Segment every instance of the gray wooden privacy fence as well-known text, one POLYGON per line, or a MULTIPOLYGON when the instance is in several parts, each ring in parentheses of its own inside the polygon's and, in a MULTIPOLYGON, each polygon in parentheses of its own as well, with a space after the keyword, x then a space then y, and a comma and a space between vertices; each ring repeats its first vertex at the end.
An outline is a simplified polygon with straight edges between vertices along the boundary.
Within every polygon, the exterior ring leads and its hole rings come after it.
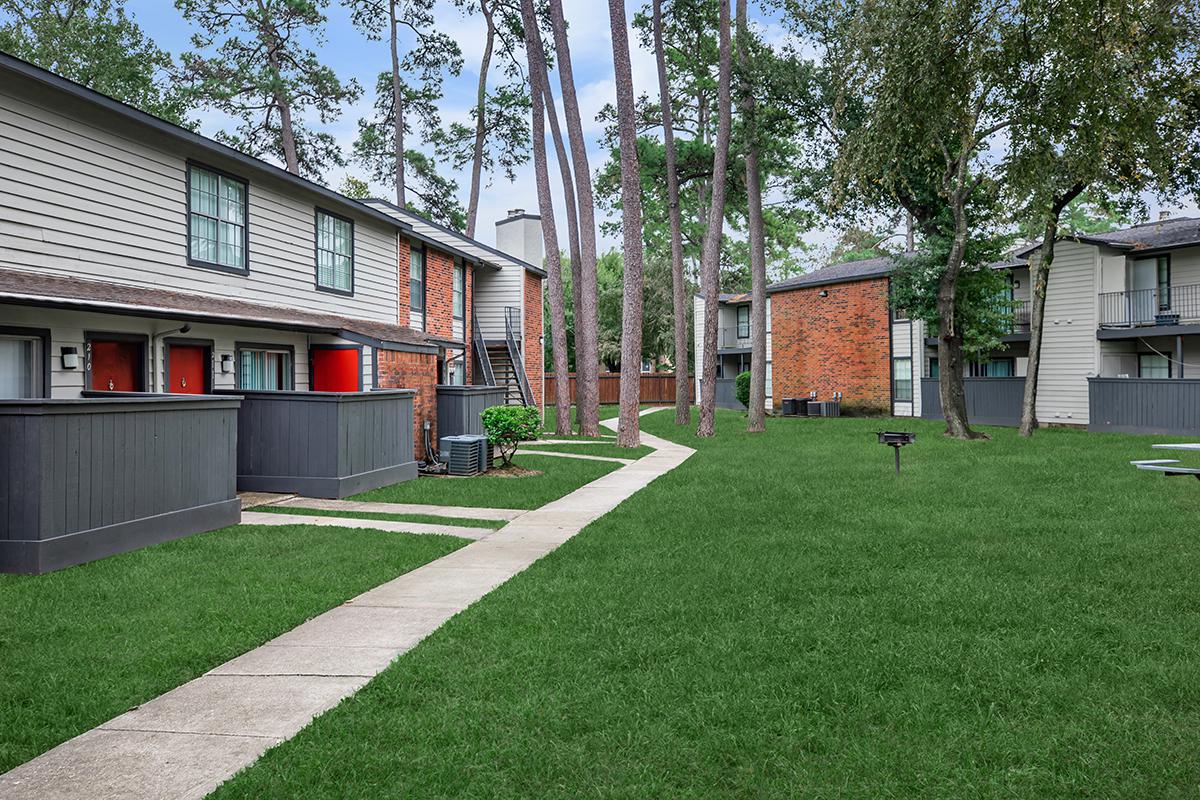
POLYGON ((437 437, 460 435, 481 435, 485 433, 481 419, 482 412, 487 408, 506 404, 506 392, 503 387, 491 386, 440 385, 436 387, 437 401, 437 437))
POLYGON ((342 498, 352 494, 415 478, 417 471, 414 455, 413 390, 402 389, 366 392, 336 393, 292 391, 230 392, 243 398, 238 414, 237 485, 239 490, 295 493, 318 498, 342 498))
MULTIPOLYGON (((978 377, 974 378, 964 378, 964 382, 968 419, 971 423, 1006 426, 1019 425, 1025 382, 1025 377, 978 377)), ((928 419, 943 419, 939 390, 938 378, 921 378, 921 417, 928 419)))
POLYGON ((716 379, 715 384, 716 390, 715 394, 716 398, 715 403, 717 407, 738 410, 745 410, 745 408, 737 398, 736 393, 736 379, 716 379))
POLYGON ((1089 430, 1200 436, 1200 380, 1192 379, 1096 378, 1089 378, 1089 430))
POLYGON ((235 490, 238 399, 212 396, 126 395, 102 399, 0 400, 0 572, 42 573, 168 540, 236 523, 241 513, 235 490))

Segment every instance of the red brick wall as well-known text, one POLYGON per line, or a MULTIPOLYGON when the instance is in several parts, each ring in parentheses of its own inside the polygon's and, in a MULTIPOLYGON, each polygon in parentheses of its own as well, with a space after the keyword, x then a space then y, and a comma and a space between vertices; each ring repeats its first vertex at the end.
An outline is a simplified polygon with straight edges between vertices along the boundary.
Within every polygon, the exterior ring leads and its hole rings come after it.
POLYGON ((543 313, 542 278, 526 270, 524 292, 524 311, 525 371, 537 406, 543 406, 544 373, 544 359, 540 340, 543 335, 543 313))
POLYGON ((414 399, 414 455, 419 460, 424 457, 423 421, 428 420, 431 424, 431 442, 437 447, 436 399, 437 356, 433 354, 405 352, 377 349, 379 388, 393 388, 414 389, 417 393, 414 399))
POLYGON ((883 412, 890 412, 890 323, 888 311, 888 279, 880 279, 804 288, 771 294, 772 330, 772 404, 778 408, 785 397, 806 397, 815 390, 820 400, 831 399, 833 392, 841 391, 846 406, 867 406, 883 412))
POLYGON ((453 339, 453 274, 454 258, 448 254, 427 246, 426 251, 426 310, 425 329, 430 335, 446 339, 453 339))
POLYGON ((464 313, 464 326, 463 330, 466 347, 465 361, 467 373, 467 383, 472 383, 475 377, 473 365, 471 335, 472 337, 472 321, 471 316, 473 309, 473 295, 474 269, 468 266, 465 272, 464 313))
POLYGON ((409 326, 410 314, 410 259, 412 242, 401 235, 399 239, 398 252, 398 295, 397 324, 404 326, 409 326))

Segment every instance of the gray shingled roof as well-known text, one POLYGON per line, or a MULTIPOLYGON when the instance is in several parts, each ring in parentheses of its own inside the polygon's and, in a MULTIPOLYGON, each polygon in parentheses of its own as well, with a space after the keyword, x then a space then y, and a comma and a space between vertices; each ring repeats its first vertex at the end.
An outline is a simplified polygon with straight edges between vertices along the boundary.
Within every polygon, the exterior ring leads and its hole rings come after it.
MULTIPOLYGON (((1120 230, 1105 233, 1078 235, 1064 235, 1059 237, 1056 241, 1075 241, 1106 246, 1125 251, 1142 251, 1172 249, 1200 244, 1200 218, 1181 217, 1144 223, 1120 230)), ((1031 246, 1019 254, 1028 255, 1040 248, 1040 243, 1031 246)))
POLYGON ((768 286, 766 291, 773 292, 810 286, 858 281, 889 274, 892 270, 893 260, 889 256, 870 259, 833 264, 809 273, 792 277, 768 286))
POLYGON ((1114 246, 1135 250, 1145 250, 1177 247, 1194 244, 1200 242, 1200 218, 1181 217, 1137 225, 1123 230, 1092 235, 1088 238, 1114 246))
POLYGON ((175 319, 186 321, 234 324, 328 334, 356 340, 366 339, 371 344, 388 349, 435 350, 436 344, 425 335, 405 326, 384 322, 249 302, 230 297, 186 293, 171 290, 57 276, 0 267, 0 303, 76 309, 175 319))

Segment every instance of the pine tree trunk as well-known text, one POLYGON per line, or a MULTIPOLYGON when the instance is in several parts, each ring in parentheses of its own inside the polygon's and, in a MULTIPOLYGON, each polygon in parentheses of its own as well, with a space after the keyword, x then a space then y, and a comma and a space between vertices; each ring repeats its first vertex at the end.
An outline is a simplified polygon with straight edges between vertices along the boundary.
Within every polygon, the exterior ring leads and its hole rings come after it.
POLYGON ((680 201, 670 91, 663 40, 661 0, 653 0, 653 27, 664 140, 668 210, 671 244, 672 303, 673 309, 676 425, 690 425, 690 405, 691 389, 688 365, 688 339, 682 238, 680 201))
POLYGON ((1038 253, 1036 269, 1034 273, 1031 296, 1030 337, 1027 372, 1024 388, 1019 436, 1030 437, 1037 426, 1036 409, 1038 379, 1044 327, 1044 312, 1049 273, 1053 262, 1057 232, 1061 213, 1068 203, 1081 193, 1085 187, 1081 184, 1077 184, 1055 199, 1046 222, 1041 248, 1038 253))
POLYGON ((579 302, 575 310, 577 394, 577 413, 581 435, 596 437, 599 433, 599 389, 597 255, 594 195, 573 75, 569 44, 561 0, 548 0, 563 101, 564 111, 575 181, 580 236, 579 302))
POLYGON ((395 158, 395 181, 397 206, 406 208, 404 161, 405 153, 403 104, 400 80, 396 7, 396 0, 389 0, 390 37, 390 47, 392 78, 393 116, 393 127, 395 158))
MULTIPOLYGON (((283 153, 286 171, 294 175, 300 175, 300 168, 289 99, 281 89, 277 89, 272 98, 280 117, 280 142, 283 153)), ((281 68, 277 49, 278 45, 277 32, 269 32, 265 26, 260 32, 260 36, 268 39, 262 43, 267 47, 267 64, 276 78, 276 86, 282 86, 278 78, 281 68)), ((263 26, 267 25, 266 10, 259 6, 263 16, 263 26)))
POLYGON ((939 323, 938 354, 939 362, 939 394, 946 425, 946 435, 963 439, 986 438, 986 435, 972 431, 969 425, 965 396, 963 355, 962 350, 963 336, 956 323, 956 297, 958 277, 965 254, 967 235, 965 211, 965 196, 955 196, 951 201, 955 227, 954 237, 946 268, 939 282, 937 300, 939 323))
POLYGON ((281 95, 276 95, 275 101, 280 115, 280 134, 286 169, 290 174, 300 175, 300 169, 291 114, 290 103, 281 95))
POLYGON ((756 106, 750 74, 749 37, 747 18, 747 0, 737 0, 737 27, 739 67, 741 72, 740 101, 746 146, 745 159, 748 218, 748 239, 752 293, 751 316, 751 375, 747 431, 752 433, 763 432, 765 428, 766 383, 766 273, 761 181, 758 160, 756 106))
POLYGON ((714 435, 718 300, 720 275, 719 266, 725 202, 727 165, 731 128, 731 86, 730 0, 719 0, 719 41, 718 126, 714 150, 714 159, 707 226, 703 239, 701 257, 701 285, 705 311, 703 337, 703 360, 701 388, 700 417, 697 433, 699 437, 710 437, 714 435))
POLYGON ((545 141, 545 110, 543 102, 543 92, 548 79, 533 0, 522 0, 522 16, 526 39, 532 114, 532 145, 534 157, 535 179, 542 225, 550 298, 552 365, 555 372, 555 431, 558 436, 567 435, 571 433, 569 384, 562 271, 548 171, 545 141))
POLYGON ((640 443, 639 414, 642 350, 643 296, 643 255, 640 165, 637 150, 636 111, 624 0, 608 0, 614 62, 620 154, 622 221, 624 267, 623 286, 619 428, 617 444, 623 447, 637 447, 640 443))
POLYGON ((567 218, 571 275, 572 273, 572 310, 578 310, 580 301, 580 251, 579 226, 576 203, 576 196, 569 157, 567 153, 559 124, 557 111, 553 95, 547 77, 544 94, 547 115, 550 122, 551 139, 554 146, 564 193, 564 203, 567 218))
POLYGON ((471 181, 467 208, 466 235, 474 239, 481 183, 481 176, 486 127, 486 103, 487 81, 496 33, 492 12, 485 0, 480 0, 480 9, 486 24, 485 48, 481 60, 476 99, 476 121, 471 173, 471 181))

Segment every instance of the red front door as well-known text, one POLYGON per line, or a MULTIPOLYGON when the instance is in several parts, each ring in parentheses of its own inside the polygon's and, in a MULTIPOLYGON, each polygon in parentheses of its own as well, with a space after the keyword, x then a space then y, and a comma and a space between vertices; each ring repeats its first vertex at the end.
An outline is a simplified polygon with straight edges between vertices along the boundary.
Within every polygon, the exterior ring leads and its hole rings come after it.
POLYGON ((207 379, 209 368, 209 355, 207 346, 170 344, 168 353, 169 371, 167 391, 171 393, 196 394, 204 394, 207 389, 207 379))
POLYGON ((138 341, 100 341, 94 340, 90 342, 91 354, 91 389, 101 391, 114 391, 135 392, 144 390, 142 363, 143 343, 138 341))
POLYGON ((357 348, 349 349, 314 348, 311 352, 312 360, 312 390, 331 392, 356 392, 360 390, 361 371, 360 352, 357 348))

